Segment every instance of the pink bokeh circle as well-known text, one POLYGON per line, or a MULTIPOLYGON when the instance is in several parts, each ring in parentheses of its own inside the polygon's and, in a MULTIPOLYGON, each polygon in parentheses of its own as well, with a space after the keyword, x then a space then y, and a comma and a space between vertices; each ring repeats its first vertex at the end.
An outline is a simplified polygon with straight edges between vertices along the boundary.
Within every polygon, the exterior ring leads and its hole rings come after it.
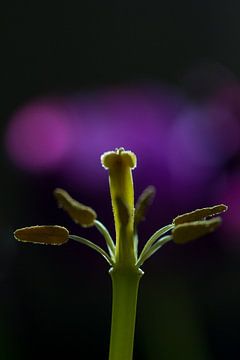
POLYGON ((71 139, 71 128, 68 120, 68 116, 60 106, 50 102, 37 101, 25 106, 15 113, 10 120, 6 132, 5 141, 7 153, 11 159, 19 168, 33 172, 41 172, 51 170, 58 166, 61 161, 65 158, 69 150, 71 139))

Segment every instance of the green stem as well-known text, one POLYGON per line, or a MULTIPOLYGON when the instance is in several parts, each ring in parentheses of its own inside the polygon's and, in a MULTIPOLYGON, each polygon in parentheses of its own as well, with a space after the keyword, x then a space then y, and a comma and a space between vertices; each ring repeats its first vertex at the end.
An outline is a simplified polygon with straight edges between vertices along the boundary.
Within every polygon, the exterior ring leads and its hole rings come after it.
POLYGON ((111 334, 110 345, 109 360, 132 360, 134 337, 136 313, 137 300, 139 281, 144 272, 136 268, 122 269, 124 268, 115 268, 110 270, 112 281, 113 298, 112 301, 112 317, 111 334))

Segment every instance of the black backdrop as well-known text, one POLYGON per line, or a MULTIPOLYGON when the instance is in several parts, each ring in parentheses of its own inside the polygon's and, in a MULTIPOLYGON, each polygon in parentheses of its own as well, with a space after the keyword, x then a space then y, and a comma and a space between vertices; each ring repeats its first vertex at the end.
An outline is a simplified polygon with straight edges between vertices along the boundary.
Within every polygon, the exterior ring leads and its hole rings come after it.
MULTIPOLYGON (((192 96, 200 96, 204 88, 193 89, 186 75, 190 69, 204 63, 218 65, 238 78, 240 70, 240 52, 239 48, 240 32, 239 18, 240 6, 237 1, 134 1, 92 1, 32 2, 9 1, 1 5, 1 109, 0 113, 2 136, 9 117, 16 108, 32 97, 46 94, 63 93, 94 88, 109 84, 130 83, 151 80, 180 86, 192 96)), ((39 209, 40 221, 45 211, 55 216, 48 197, 48 210, 40 209, 34 202, 40 199, 48 186, 43 181, 19 172, 10 164, 2 147, 1 154, 1 208, 2 228, 0 293, 1 297, 0 352, 2 360, 57 358, 62 355, 69 360, 75 357, 81 359, 106 359, 110 320, 110 301, 111 289, 106 267, 99 258, 74 244, 64 249, 22 247, 12 240, 11 234, 19 219, 37 220, 31 209, 39 209), (18 196, 25 199, 24 203, 17 203, 18 196)), ((183 250, 170 261, 160 258, 164 269, 160 274, 156 271, 157 259, 147 268, 153 274, 151 281, 144 280, 144 286, 140 293, 135 359, 156 359, 162 353, 162 359, 184 359, 194 360, 238 358, 239 326, 239 255, 223 253, 221 249, 214 249, 214 241, 202 265, 195 268, 191 255, 203 251, 200 245, 183 250), (206 333, 205 343, 199 345, 200 340, 195 340, 188 347, 188 339, 178 341, 176 333, 183 331, 179 317, 178 305, 185 317, 192 311, 197 316, 201 330, 206 333), (167 319, 163 311, 156 306, 160 298, 165 308, 172 307, 172 319, 167 319), (193 299, 194 311, 181 297, 185 290, 193 299), (160 336, 162 344, 154 334, 162 323, 166 325, 160 336), (153 290, 156 283, 161 284, 161 290, 153 290), (174 305, 171 300, 176 297, 181 300, 174 305), (199 346, 201 352, 194 351, 194 344, 199 346), (174 336, 175 350, 170 346, 174 336), (188 266, 181 268, 186 259, 188 266), (161 316, 158 324, 156 320, 157 316, 161 316), (172 328, 177 329, 172 336, 172 328), (153 340, 146 339, 147 335, 153 340)))

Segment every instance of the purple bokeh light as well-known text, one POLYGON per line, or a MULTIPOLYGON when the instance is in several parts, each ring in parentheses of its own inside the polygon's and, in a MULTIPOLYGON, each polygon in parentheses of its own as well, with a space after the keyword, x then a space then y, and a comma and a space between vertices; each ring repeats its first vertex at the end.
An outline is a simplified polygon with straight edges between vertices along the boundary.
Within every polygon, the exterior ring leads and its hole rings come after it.
MULTIPOLYGON (((139 166, 135 170, 136 195, 149 184, 155 185, 158 192, 158 210, 162 217, 193 209, 196 205, 205 206, 216 201, 213 189, 217 188, 221 181, 218 175, 224 173, 228 164, 240 151, 240 87, 236 86, 219 89, 203 102, 194 104, 175 89, 168 89, 158 86, 141 86, 127 86, 111 87, 88 93, 71 95, 58 99, 47 99, 33 102, 19 110, 11 119, 6 134, 6 145, 9 156, 20 168, 30 172, 36 172, 40 175, 46 172, 55 172, 59 181, 68 188, 89 190, 94 198, 106 190, 106 173, 101 169, 100 156, 103 152, 122 146, 133 151, 137 154, 139 166)), ((239 210, 238 205, 231 205, 235 201, 234 194, 239 194, 238 180, 234 181, 233 192, 228 187, 217 197, 232 207, 234 214, 239 210)), ((237 218, 232 217, 233 228, 240 232, 237 218)))
POLYGON ((214 106, 210 105, 198 107, 189 107, 177 118, 170 131, 168 138, 168 142, 169 146, 167 154, 169 167, 174 177, 181 181, 182 177, 184 181, 196 181, 201 182, 205 179, 207 180, 214 170, 223 165, 224 162, 240 149, 240 127, 238 122, 226 108, 214 106))
POLYGON ((51 171, 58 166, 65 157, 69 150, 71 139, 71 128, 68 121, 68 118, 61 107, 57 104, 46 101, 35 101, 16 112, 10 120, 6 133, 5 139, 7 152, 14 163, 19 167, 31 172, 36 172, 41 173, 47 171, 51 171))
POLYGON ((149 87, 138 87, 132 88, 124 87, 106 89, 89 97, 88 100, 81 98, 74 99, 68 105, 68 110, 71 114, 74 136, 71 155, 65 166, 66 171, 64 176, 68 176, 70 182, 78 182, 79 187, 79 180, 92 187, 96 186, 96 177, 98 180, 98 187, 106 177, 99 163, 99 156, 105 151, 122 146, 135 152, 142 164, 136 170, 141 183, 144 187, 150 183, 159 183, 163 187, 166 178, 167 170, 165 151, 169 125, 172 123, 185 102, 181 96, 173 91, 165 91, 159 88, 149 87), (148 170, 152 168, 152 173, 148 170))

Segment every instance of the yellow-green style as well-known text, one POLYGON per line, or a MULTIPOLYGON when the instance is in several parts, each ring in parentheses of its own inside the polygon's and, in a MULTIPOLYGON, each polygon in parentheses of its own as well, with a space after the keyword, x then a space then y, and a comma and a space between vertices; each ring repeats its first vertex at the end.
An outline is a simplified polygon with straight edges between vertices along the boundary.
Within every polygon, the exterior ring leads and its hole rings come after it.
POLYGON ((112 307, 112 316, 109 360, 132 360, 138 288, 140 279, 143 274, 141 267, 143 263, 169 241, 173 241, 177 244, 182 244, 206 235, 215 230, 221 223, 221 217, 212 217, 227 210, 227 206, 222 204, 189 212, 178 216, 169 224, 157 230, 146 242, 139 256, 138 253, 138 224, 144 220, 148 208, 152 201, 156 190, 151 186, 144 190, 140 196, 134 209, 134 189, 132 177, 132 171, 136 166, 136 155, 132 152, 119 148, 114 151, 105 152, 101 157, 102 166, 108 170, 110 190, 115 226, 115 242, 106 227, 98 220, 96 212, 91 208, 76 201, 64 190, 59 188, 54 191, 54 195, 60 207, 64 209, 74 222, 84 227, 95 226, 105 239, 107 251, 89 240, 76 235, 70 235, 66 228, 56 225, 47 225, 26 227, 16 230, 14 234, 15 238, 20 241, 42 244, 61 245, 71 239, 86 245, 95 250, 102 255, 111 267, 109 271, 112 281, 113 294, 112 307))
POLYGON ((115 151, 107 152, 101 156, 102 165, 109 171, 109 182, 115 225, 116 239, 115 266, 131 266, 135 264, 136 258, 134 251, 133 233, 134 229, 134 190, 132 176, 132 171, 136 166, 136 158, 135 154, 129 151, 125 151, 121 148, 115 151))

